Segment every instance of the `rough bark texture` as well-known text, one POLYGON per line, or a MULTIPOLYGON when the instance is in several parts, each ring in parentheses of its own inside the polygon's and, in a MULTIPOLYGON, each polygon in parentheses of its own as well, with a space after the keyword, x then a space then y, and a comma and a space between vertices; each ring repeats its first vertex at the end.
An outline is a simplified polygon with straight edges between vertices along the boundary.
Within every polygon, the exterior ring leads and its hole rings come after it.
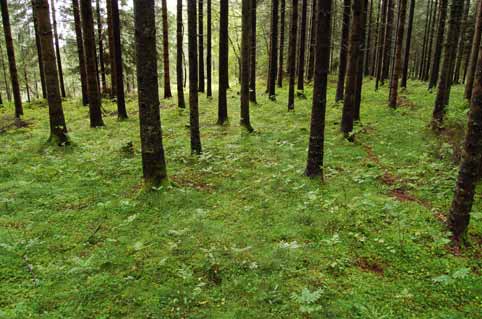
POLYGON ((117 107, 118 113, 118 118, 122 120, 128 118, 125 102, 124 90, 123 67, 122 52, 120 32, 120 21, 118 4, 118 0, 107 0, 111 1, 113 34, 114 42, 114 56, 116 72, 115 71, 116 79, 115 78, 116 83, 117 107))
POLYGON ((163 181, 167 179, 167 173, 163 146, 160 115, 160 108, 158 88, 157 56, 156 45, 156 30, 154 6, 154 0, 143 0, 141 1, 134 1, 134 11, 137 67, 138 100, 139 106, 140 133, 141 141, 143 174, 145 183, 147 189, 151 189, 160 185, 163 181))
POLYGON ((87 80, 85 60, 85 56, 83 44, 83 39, 80 14, 80 9, 78 0, 72 0, 73 13, 74 17, 74 24, 76 36, 76 40, 77 48, 79 63, 79 70, 81 83, 82 101, 85 107, 88 103, 88 97, 87 80))
POLYGON ((452 0, 450 11, 450 17, 447 38, 445 43, 443 63, 437 90, 437 95, 433 112, 432 123, 432 128, 436 130, 442 126, 445 110, 450 94, 450 90, 452 82, 451 80, 453 76, 452 72, 453 68, 456 50, 454 43, 457 43, 457 40, 460 34, 460 25, 463 7, 463 1, 457 0, 452 0))
POLYGON ((284 52, 285 32, 285 28, 286 22, 285 24, 286 16, 286 0, 280 0, 280 29, 279 52, 279 59, 277 77, 278 77, 277 82, 278 87, 282 87, 283 78, 284 64, 284 52))
POLYGON ((439 71, 442 53, 442 49, 444 41, 445 26, 447 13, 448 0, 441 0, 439 7, 440 12, 439 13, 438 25, 437 34, 435 42, 435 53, 432 62, 430 77, 429 82, 429 90, 436 86, 439 76, 439 71))
POLYGON ((107 86, 106 81, 105 67, 104 56, 103 32, 102 21, 102 17, 100 7, 100 0, 96 0, 96 4, 97 24, 97 35, 98 39, 99 55, 100 76, 101 82, 101 92, 105 92, 107 86))
MULTIPOLYGON (((198 70, 197 39, 197 33, 196 16, 197 12, 196 7, 196 0, 187 0, 188 8, 187 7, 188 14, 188 45, 189 67, 189 90, 190 122, 191 144, 191 154, 202 154, 202 149, 200 136, 199 121, 198 98, 198 76, 199 68, 198 70)), ((200 14, 202 14, 202 9, 200 9, 200 14)), ((201 4, 202 0, 200 0, 201 4)))
POLYGON ((299 31, 300 37, 299 41, 298 62, 297 64, 298 68, 297 76, 298 75, 297 85, 298 93, 302 93, 304 90, 305 63, 305 57, 306 37, 307 15, 307 0, 302 0, 302 7, 300 27, 300 33, 299 31))
POLYGON ((80 4, 82 21, 82 26, 84 45, 84 50, 86 61, 87 84, 88 92, 90 123, 91 127, 98 127, 104 125, 102 118, 101 107, 101 98, 97 79, 96 60, 96 52, 94 28, 93 14, 90 0, 80 0, 80 4))
POLYGON ((54 36, 55 44, 55 48, 57 63, 59 78, 60 88, 62 97, 66 97, 65 87, 64 83, 63 72, 61 56, 60 51, 59 40, 57 28, 57 24, 55 6, 55 0, 51 0, 52 14, 52 20, 54 36))
POLYGON ((109 53, 110 70, 111 80, 111 87, 110 96, 113 100, 117 94, 116 68, 115 64, 114 51, 115 51, 114 44, 113 22, 112 11, 112 4, 110 0, 106 1, 108 27, 108 31, 109 53))
POLYGON ((474 86, 472 92, 471 104, 467 130, 459 173, 457 180, 455 193, 449 215, 448 222, 449 227, 453 234, 455 241, 458 241, 464 237, 470 220, 470 213, 474 198, 475 188, 478 177, 480 166, 482 150, 482 140, 480 137, 482 134, 482 48, 479 44, 478 60, 475 72, 474 86))
POLYGON ((47 98, 49 109, 50 136, 49 141, 58 145, 65 145, 69 143, 69 140, 63 111, 58 79, 58 74, 56 62, 55 53, 53 42, 53 35, 50 22, 49 5, 47 0, 33 0, 33 6, 37 19, 44 69, 47 91, 47 98))
POLYGON ((203 0, 199 0, 198 17, 198 30, 199 42, 198 47, 199 45, 198 54, 198 92, 205 92, 205 84, 204 79, 205 81, 204 64, 204 45, 203 22, 203 0))
POLYGON ((250 115, 249 110, 250 106, 249 95, 250 69, 250 55, 251 21, 251 16, 250 12, 252 4, 252 0, 242 0, 242 27, 241 60, 241 94, 240 98, 241 102, 241 114, 240 125, 244 127, 249 132, 253 131, 250 121, 250 115))
POLYGON ((409 61, 412 36, 413 25, 415 6, 415 0, 410 0, 410 5, 408 22, 407 29, 407 34, 405 46, 402 74, 401 85, 402 89, 407 87, 408 73, 409 61))
POLYGON ((298 29, 297 31, 298 21, 298 0, 292 0, 291 12, 290 27, 289 37, 288 56, 288 63, 289 85, 288 106, 288 110, 293 110, 294 108, 295 89, 296 71, 296 61, 297 41, 297 37, 298 29))
POLYGON ((176 48, 177 52, 176 57, 176 71, 177 79, 176 84, 177 88, 178 108, 185 108, 185 101, 183 85, 183 23, 182 0, 177 0, 176 23, 176 48))
POLYGON ((340 47, 338 79, 335 102, 343 100, 344 96, 345 75, 346 75, 348 43, 350 30, 350 20, 351 4, 351 0, 344 0, 343 20, 342 31, 342 35, 340 47))
POLYGON ((278 60, 278 32, 279 10, 279 0, 273 0, 271 3, 271 25, 270 40, 269 59, 267 91, 270 99, 274 100, 276 92, 276 83, 278 60))
POLYGON ((212 24, 211 0, 207 0, 207 32, 206 65, 206 83, 207 81, 206 88, 206 93, 207 97, 212 97, 212 24))
POLYGON ((38 28, 38 24, 36 15, 36 11, 34 9, 34 5, 33 0, 32 0, 33 16, 34 28, 37 53, 39 67, 40 81, 41 81, 42 97, 45 99, 47 96, 45 80, 44 71, 43 61, 40 42, 39 32, 38 28))
POLYGON ((329 68, 330 48, 330 32, 326 31, 330 29, 331 15, 331 1, 319 1, 315 9, 319 22, 316 27, 315 69, 311 121, 307 164, 305 172, 305 175, 312 178, 319 177, 323 178, 324 139, 326 103, 327 81, 329 68))
POLYGON ((22 104, 17 70, 15 56, 14 48, 11 31, 10 21, 7 0, 0 0, 1 7, 2 19, 3 26, 6 45, 7 55, 9 64, 9 68, 11 81, 15 105, 15 117, 20 118, 23 114, 23 108, 22 104))
POLYGON ((226 93, 228 86, 228 72, 229 62, 228 58, 229 52, 228 33, 229 15, 229 0, 220 0, 220 17, 219 40, 219 66, 218 111, 218 119, 217 124, 221 125, 225 124, 228 120, 227 97, 226 93))
POLYGON ((313 79, 314 73, 314 66, 316 41, 317 15, 317 9, 316 11, 317 4, 317 0, 312 0, 311 14, 310 25, 310 32, 309 53, 307 71, 307 80, 310 81, 313 79))
POLYGON ((465 91, 464 95, 466 99, 471 99, 474 82, 475 71, 479 53, 479 49, 481 41, 482 27, 482 1, 478 0, 476 24, 474 34, 472 41, 472 46, 471 50, 469 63, 466 80, 465 91))
POLYGON ((167 0, 162 0, 162 12, 163 42, 163 55, 164 77, 164 98, 171 98, 172 96, 170 82, 170 76, 169 53, 169 30, 168 26, 167 5, 167 0))
POLYGON ((391 78, 389 100, 389 106, 396 109, 398 97, 398 90, 399 78, 402 72, 402 59, 403 43, 405 26, 406 14, 407 0, 399 0, 399 11, 397 32, 396 45, 396 51, 394 61, 393 73, 391 78))

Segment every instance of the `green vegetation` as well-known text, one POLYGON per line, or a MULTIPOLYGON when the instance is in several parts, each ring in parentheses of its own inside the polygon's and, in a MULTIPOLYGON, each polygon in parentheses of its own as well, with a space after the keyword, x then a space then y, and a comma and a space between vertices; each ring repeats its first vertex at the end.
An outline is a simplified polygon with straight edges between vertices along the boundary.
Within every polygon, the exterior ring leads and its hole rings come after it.
MULTIPOLYGON (((128 100, 129 120, 118 122, 114 104, 104 101, 106 128, 89 129, 88 110, 78 101, 65 101, 64 108, 73 145, 64 149, 45 144, 49 134, 47 107, 42 104, 26 104, 24 119, 30 126, 0 133, 0 318, 405 318, 479 318, 482 304, 481 252, 482 236, 482 202, 476 198, 469 230, 469 246, 461 250, 449 248, 450 236, 442 222, 452 199, 457 169, 452 140, 460 135, 455 128, 464 128, 467 106, 462 100, 463 86, 453 86, 444 142, 428 129, 434 97, 426 92, 426 83, 411 81, 408 92, 402 92, 402 106, 396 110, 387 108, 387 88, 373 92, 373 82, 367 81, 362 103, 362 125, 356 128, 356 143, 347 142, 338 131, 342 104, 334 104, 335 86, 332 78, 328 92, 325 183, 304 177, 310 112, 311 88, 306 91, 307 100, 297 99, 294 112, 287 112, 287 91, 279 90, 278 103, 260 95, 251 110, 254 134, 245 133, 239 126, 239 97, 235 89, 228 92, 230 126, 216 126, 217 102, 200 95, 201 135, 204 151, 203 156, 191 156, 189 146, 188 110, 180 111, 174 99, 162 101, 163 132, 170 183, 154 192, 142 192, 139 134, 136 99, 128 100)), ((11 107, 0 108, 1 118, 11 113, 11 107)))

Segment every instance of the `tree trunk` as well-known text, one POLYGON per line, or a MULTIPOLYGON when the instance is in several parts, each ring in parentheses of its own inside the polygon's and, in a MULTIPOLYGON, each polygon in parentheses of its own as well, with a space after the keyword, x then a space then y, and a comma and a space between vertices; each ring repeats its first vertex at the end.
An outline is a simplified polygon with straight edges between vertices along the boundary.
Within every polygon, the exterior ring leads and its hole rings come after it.
POLYGON ((91 127, 98 127, 104 125, 102 118, 101 105, 101 98, 99 90, 99 86, 97 81, 96 64, 96 52, 95 39, 93 15, 92 8, 90 0, 80 0, 84 46, 84 50, 86 61, 86 66, 87 82, 90 118, 90 123, 91 127))
MULTIPOLYGON (((200 69, 198 69, 197 40, 197 35, 196 16, 197 12, 196 5, 196 0, 187 0, 188 8, 187 7, 188 14, 188 44, 189 66, 189 93, 190 115, 191 150, 191 154, 202 154, 202 149, 200 135, 198 101, 198 91, 199 87, 198 82, 198 73, 200 69)), ((201 17, 202 14, 202 6, 199 10, 201 17)), ((203 42, 200 37, 199 43, 203 42)), ((202 0, 198 1, 202 4, 202 0)), ((201 23, 202 19, 200 16, 201 23)))
POLYGON ((199 59, 198 66, 198 73, 199 71, 198 80, 198 91, 204 93, 205 89, 205 85, 204 81, 205 77, 204 68, 204 45, 203 22, 203 0, 199 0, 198 17, 198 26, 199 38, 198 61, 199 59))
POLYGON ((59 40, 57 28, 56 14, 55 5, 55 0, 51 0, 52 14, 52 19, 54 36, 55 44, 55 48, 57 63, 58 70, 61 95, 64 99, 66 96, 65 87, 64 82, 62 65, 60 51, 59 40))
POLYGON ((305 60, 306 52, 305 54, 306 40, 306 36, 307 14, 307 0, 302 0, 302 10, 301 14, 300 33, 300 39, 298 55, 298 75, 297 86, 298 94, 303 95, 304 87, 305 65, 305 60))
POLYGON ((382 0, 382 5, 380 15, 381 15, 381 19, 378 32, 379 43, 378 46, 377 55, 376 76, 375 91, 377 91, 379 87, 379 83, 382 79, 383 69, 383 65, 385 42, 386 23, 386 19, 388 4, 388 0, 382 0))
POLYGON ((308 81, 312 81, 314 74, 315 70, 314 69, 314 61, 316 42, 316 31, 317 25, 316 27, 317 19, 317 9, 316 11, 317 4, 317 0, 312 0, 311 18, 310 25, 310 33, 309 52, 307 72, 307 79, 308 81))
MULTIPOLYGON (((43 62, 42 54, 41 50, 39 33, 38 26, 37 18, 34 9, 33 11, 33 17, 35 36, 36 45, 38 61, 40 78, 42 91, 42 97, 45 99, 47 96, 45 81, 43 62)), ((32 0, 32 9, 34 4, 32 0)))
POLYGON ((164 97, 165 99, 173 97, 172 96, 170 82, 170 76, 169 53, 169 30, 168 25, 167 4, 167 0, 162 0, 162 16, 163 38, 163 56, 164 78, 164 97))
POLYGON ((307 164, 305 171, 305 175, 311 178, 320 177, 323 179, 324 139, 326 103, 326 99, 330 52, 330 32, 326 32, 330 29, 331 17, 331 1, 318 1, 316 8, 313 8, 316 12, 318 22, 315 31, 316 36, 314 88, 313 94, 310 134, 307 164))
POLYGON ((280 0, 280 30, 279 51, 279 59, 277 77, 278 75, 277 83, 280 88, 282 87, 283 78, 284 64, 284 53, 285 31, 285 23, 286 17, 285 19, 286 11, 286 0, 280 0))
POLYGON ((402 89, 407 87, 408 73, 409 61, 412 36, 413 25, 415 4, 415 0, 410 0, 409 18, 408 23, 407 30, 407 34, 404 55, 402 74, 401 85, 402 89))
POLYGON ((453 82, 457 84, 459 83, 460 79, 460 73, 465 46, 465 34, 466 34, 468 14, 470 6, 470 0, 466 0, 465 3, 464 11, 461 24, 461 30, 458 45, 458 50, 456 55, 455 70, 453 82))
POLYGON ((361 39, 360 46, 360 54, 358 57, 357 77, 356 82, 355 98, 354 119, 356 121, 360 121, 361 96, 362 90, 364 70, 363 65, 363 58, 364 54, 363 54, 366 50, 365 40, 366 36, 366 23, 368 15, 368 0, 363 0, 362 8, 363 8, 361 19, 361 28, 360 35, 361 39))
POLYGON ((241 62, 241 114, 240 125, 246 129, 249 133, 253 131, 250 121, 249 107, 250 107, 249 95, 250 69, 250 47, 251 29, 252 25, 251 20, 252 15, 250 13, 252 9, 253 0, 242 0, 242 17, 241 62))
POLYGON ((137 79, 141 144, 143 175, 146 189, 150 190, 153 187, 159 187, 167 178, 167 173, 163 146, 160 115, 160 106, 158 88, 157 57, 156 44, 156 29, 154 5, 155 0, 144 0, 140 1, 134 1, 134 18, 135 24, 137 79))
POLYGON ((207 0, 207 49, 206 64, 206 68, 207 76, 206 74, 207 84, 207 88, 206 86, 207 93, 207 97, 212 97, 212 24, 211 0, 207 0))
POLYGON ((185 102, 183 86, 183 24, 182 0, 177 0, 176 29, 176 48, 177 52, 176 57, 176 68, 177 82, 178 108, 185 108, 185 102))
POLYGON ((290 27, 289 39, 288 56, 288 63, 289 85, 288 110, 294 110, 295 87, 296 73, 296 61, 297 41, 297 37, 298 29, 297 31, 298 19, 298 0, 292 0, 291 14, 290 27))
POLYGON ((111 2, 113 34, 114 42, 114 55, 116 71, 116 88, 117 98, 118 118, 121 120, 128 118, 125 102, 124 87, 123 70, 122 49, 121 45, 120 28, 120 20, 118 4, 118 0, 108 0, 113 2, 111 2))
POLYGON ((382 76, 381 79, 382 85, 384 84, 384 80, 388 78, 391 58, 392 48, 392 31, 393 27, 394 9, 394 4, 395 0, 388 0, 387 13, 386 22, 385 27, 386 27, 385 31, 384 48, 382 76))
POLYGON ((112 8, 112 4, 110 0, 106 0, 107 16, 108 33, 109 51, 110 70, 111 80, 111 87, 110 96, 112 100, 117 96, 117 80, 115 61, 115 47, 114 42, 113 23, 112 8))
POLYGON ((418 78, 420 81, 423 77, 423 73, 425 69, 426 58, 427 40, 429 32, 431 15, 432 13, 431 7, 433 0, 429 0, 427 1, 426 12, 425 25, 424 30, 424 34, 422 44, 422 50, 419 69, 418 72, 418 78))
POLYGON ((11 93, 10 88, 8 84, 7 74, 5 65, 4 60, 4 56, 3 51, 1 45, 0 46, 0 61, 2 68, 4 82, 6 94, 7 94, 7 100, 10 101, 11 101, 11 93))
POLYGON ((250 0, 252 1, 250 13, 251 17, 250 18, 251 27, 250 28, 250 65, 249 96, 250 102, 256 103, 256 53, 257 47, 256 43, 257 39, 256 28, 256 0, 250 0))
POLYGON ((88 97, 87 80, 85 60, 85 54, 83 44, 83 38, 81 26, 80 9, 78 0, 72 0, 73 13, 74 17, 74 22, 76 37, 77 48, 79 63, 79 70, 81 82, 82 100, 84 106, 88 105, 88 97))
POLYGON ((429 82, 429 90, 436 86, 439 76, 439 71, 442 53, 443 42, 444 42, 445 25, 447 14, 448 0, 441 0, 439 8, 440 12, 439 14, 437 34, 435 48, 435 53, 433 58, 429 82))
POLYGON ((275 100, 276 90, 277 65, 278 63, 278 31, 279 9, 279 0, 273 0, 271 3, 271 27, 270 42, 269 59, 268 82, 267 89, 268 95, 271 100, 275 100))
POLYGON ((9 15, 7 0, 0 0, 2 15, 2 20, 6 44, 7 54, 9 65, 10 75, 12 86, 15 105, 15 117, 20 118, 23 114, 23 109, 22 104, 17 70, 13 42, 11 32, 10 20, 9 15))
POLYGON ((445 43, 444 56, 438 87, 437 95, 433 112, 432 123, 432 127, 435 131, 441 128, 445 112, 445 109, 450 95, 451 81, 453 77, 452 73, 456 50, 454 43, 457 43, 457 40, 460 34, 460 25, 463 7, 463 1, 457 0, 452 0, 450 11, 450 17, 447 38, 445 43))
POLYGON ((467 75, 466 80, 465 90, 464 94, 465 98, 470 100, 472 96, 472 91, 474 83, 476 64, 478 59, 479 49, 481 41, 482 27, 482 1, 479 0, 477 7, 477 15, 475 28, 474 35, 472 41, 472 45, 467 75))
POLYGON ((229 18, 229 1, 225 0, 220 0, 220 17, 219 40, 219 85, 218 92, 218 119, 217 124, 224 125, 228 120, 227 98, 226 93, 228 87, 228 83, 229 53, 228 32, 229 18))
POLYGON ((101 14, 100 5, 100 0, 96 0, 96 4, 97 24, 97 33, 98 39, 99 55, 100 75, 102 88, 101 86, 101 92, 105 92, 106 88, 106 80, 105 69, 104 56, 103 35, 102 18, 101 14))
POLYGON ((346 76, 347 59, 348 43, 350 31, 350 20, 351 4, 351 0, 344 0, 342 35, 340 47, 338 78, 335 102, 343 100, 344 96, 345 74, 346 76))
POLYGON ((372 28, 372 18, 373 4, 373 0, 370 0, 370 3, 368 11, 369 13, 367 19, 368 17, 368 23, 366 24, 368 29, 367 31, 366 44, 366 49, 364 55, 364 75, 367 76, 370 74, 370 68, 371 70, 370 63, 371 46, 372 28))
POLYGON ((396 45, 396 51, 395 55, 393 73, 391 79, 390 91, 389 100, 389 106, 393 108, 397 108, 398 92, 398 88, 399 78, 402 72, 402 55, 404 34, 405 26, 406 14, 407 0, 399 0, 399 12, 397 32, 396 45))
POLYGON ((54 144, 59 145, 65 145, 69 144, 69 140, 67 132, 60 93, 54 45, 53 44, 53 35, 50 20, 49 7, 48 0, 33 0, 33 9, 37 18, 38 27, 43 61, 47 92, 47 99, 49 107, 50 136, 49 141, 54 144))
POLYGON ((380 21, 381 1, 382 0, 376 0, 378 3, 377 9, 377 13, 375 29, 375 38, 374 47, 372 51, 372 58, 371 62, 372 68, 370 73, 372 76, 376 76, 377 67, 377 63, 378 45, 380 36, 379 35, 380 21))

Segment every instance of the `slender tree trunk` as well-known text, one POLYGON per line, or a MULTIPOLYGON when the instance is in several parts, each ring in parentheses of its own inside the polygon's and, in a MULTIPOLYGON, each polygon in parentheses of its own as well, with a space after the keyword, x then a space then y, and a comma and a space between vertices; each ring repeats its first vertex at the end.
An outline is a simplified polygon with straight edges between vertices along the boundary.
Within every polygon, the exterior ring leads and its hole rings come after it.
POLYGON ((33 0, 33 9, 37 18, 38 27, 43 61, 47 92, 47 99, 49 107, 50 136, 49 141, 54 144, 59 145, 65 145, 69 144, 69 140, 67 132, 60 93, 57 68, 55 54, 53 34, 51 25, 48 0, 33 0))
POLYGON ((342 36, 340 44, 339 66, 338 75, 338 80, 336 94, 336 102, 343 100, 344 96, 345 83, 345 79, 347 63, 347 59, 348 43, 350 31, 350 20, 351 4, 351 0, 344 0, 343 19, 342 32, 342 36))
POLYGON ((430 62, 433 58, 432 50, 433 46, 435 30, 436 18, 437 16, 438 0, 435 0, 435 4, 433 8, 432 19, 429 33, 427 36, 428 45, 427 54, 427 60, 425 63, 425 68, 423 72, 423 75, 422 79, 423 81, 427 81, 429 80, 430 70, 430 62))
POLYGON ((312 107, 310 134, 307 164, 305 171, 305 175, 311 178, 319 177, 323 180, 324 142, 325 118, 326 108, 326 99, 330 52, 330 32, 326 32, 330 29, 331 17, 331 1, 319 1, 315 9, 318 22, 316 27, 315 72, 312 107))
POLYGON ((90 0, 80 0, 84 46, 84 50, 86 59, 86 66, 87 82, 89 106, 90 122, 91 127, 98 127, 104 125, 102 118, 101 105, 101 98, 99 90, 99 86, 97 81, 96 64, 96 52, 95 39, 93 15, 92 8, 90 0))
POLYGON ((376 76, 377 68, 377 62, 378 48, 380 35, 379 37, 380 20, 381 2, 381 0, 376 0, 378 3, 377 9, 377 13, 375 29, 375 38, 374 47, 372 51, 372 58, 371 62, 372 68, 370 73, 372 76, 376 76))
POLYGON ((228 87, 228 83, 229 53, 228 32, 229 18, 229 0, 220 0, 220 17, 219 40, 219 66, 218 111, 218 119, 217 124, 224 125, 228 120, 227 97, 226 92, 228 87))
POLYGON ((408 18, 407 34, 404 55, 402 73, 401 85, 402 89, 407 87, 408 72, 410 53, 411 46, 412 34, 415 6, 415 0, 410 0, 409 19, 408 18))
POLYGON ((301 14, 300 33, 300 39, 298 55, 298 74, 297 86, 298 94, 303 95, 304 87, 305 65, 305 60, 306 52, 305 54, 306 40, 306 36, 307 14, 307 0, 302 0, 302 10, 301 14))
POLYGON ((295 87, 296 73, 296 57, 297 41, 297 37, 298 29, 297 31, 298 19, 298 0, 292 0, 291 16, 290 25, 289 41, 288 54, 288 63, 289 85, 288 110, 294 110, 295 87))
POLYGON ((204 80, 205 80, 204 65, 204 41, 203 26, 204 28, 203 21, 203 0, 199 0, 198 17, 198 24, 199 40, 198 58, 199 62, 198 63, 198 91, 204 93, 205 89, 205 85, 204 80))
POLYGON ((2 68, 4 81, 5 89, 7 96, 7 100, 10 101, 11 101, 11 93, 10 88, 8 84, 7 74, 5 65, 4 60, 4 56, 3 51, 1 45, 0 46, 0 61, 2 68))
POLYGON ((426 10, 426 14, 427 16, 425 20, 424 34, 422 44, 422 50, 419 68, 418 73, 418 78, 420 81, 423 77, 423 72, 425 68, 426 58, 427 40, 429 32, 430 22, 432 12, 431 7, 433 0, 428 0, 427 3, 426 10))
POLYGON ((159 187, 167 178, 167 172, 165 160, 162 136, 160 116, 160 106, 158 88, 157 57, 156 44, 156 29, 154 5, 155 0, 144 0, 140 1, 134 1, 134 13, 136 45, 137 74, 139 113, 143 175, 146 189, 149 190, 153 187, 159 187))
POLYGON ((458 84, 460 79, 460 73, 465 46, 465 37, 467 29, 467 24, 468 14, 470 6, 470 0, 466 0, 465 3, 464 11, 461 23, 461 29, 458 46, 458 52, 456 55, 456 59, 454 79, 453 78, 454 83, 458 84))
POLYGON ((285 32, 285 28, 286 22, 285 24, 286 17, 285 19, 286 11, 286 0, 280 0, 280 30, 279 51, 279 55, 278 72, 277 77, 278 75, 277 83, 280 88, 282 87, 283 78, 284 64, 284 52, 285 32))
POLYGON ((270 40, 269 61, 268 80, 267 91, 270 99, 275 101, 276 89, 277 66, 278 64, 278 31, 279 9, 279 0, 273 0, 271 3, 271 29, 270 40))
MULTIPOLYGON (((37 18, 34 9, 33 11, 33 17, 35 36, 36 45, 38 61, 40 78, 42 91, 42 97, 45 99, 47 96, 45 81, 43 62, 42 54, 41 50, 39 33, 38 26, 37 18)), ((32 0, 32 9, 34 4, 32 0)))
POLYGON ((185 102, 183 86, 183 28, 183 24, 182 0, 177 0, 176 29, 176 47, 177 51, 176 58, 177 91, 178 99, 178 108, 185 108, 185 102))
POLYGON ((167 0, 162 0, 162 16, 163 38, 163 55, 164 77, 164 97, 165 99, 173 97, 172 96, 170 82, 170 76, 169 53, 169 30, 168 26, 167 5, 167 0))
POLYGON ((66 97, 65 88, 64 82, 62 65, 60 51, 59 40, 57 28, 56 12, 55 7, 55 0, 51 0, 52 14, 52 19, 54 36, 55 44, 55 49, 57 61, 58 70, 61 95, 64 99, 66 97))
POLYGON ((370 0, 370 3, 368 13, 369 11, 368 18, 367 29, 366 48, 364 56, 364 75, 367 76, 370 74, 370 68, 371 70, 370 61, 371 47, 372 27, 372 18, 373 4, 373 0, 370 0))
POLYGON ((379 36, 379 42, 377 56, 376 76, 375 91, 377 91, 379 87, 380 81, 382 80, 383 72, 383 63, 385 46, 386 30, 386 19, 388 4, 388 0, 382 0, 381 14, 381 19, 378 32, 379 36))
POLYGON ((80 9, 78 0, 72 0, 73 13, 74 17, 74 22, 76 37, 77 48, 79 63, 79 70, 81 82, 81 88, 83 105, 86 106, 88 103, 88 97, 87 80, 85 60, 85 56, 83 44, 83 39, 80 14, 80 9))
POLYGON ((113 100, 117 95, 117 80, 115 61, 115 49, 114 40, 113 25, 112 6, 112 2, 109 0, 106 1, 107 15, 108 34, 109 50, 110 72, 111 78, 111 89, 110 96, 113 100))
POLYGON ((362 8, 363 8, 361 19, 361 27, 360 34, 361 38, 360 47, 360 54, 358 57, 357 77, 356 82, 355 98, 354 119, 356 121, 360 121, 361 97, 364 71, 363 60, 364 53, 366 50, 365 40, 366 36, 366 23, 368 15, 368 0, 363 0, 362 8))
POLYGON ((308 81, 312 81, 315 72, 314 67, 315 54, 316 40, 317 17, 317 0, 312 0, 311 18, 310 25, 310 35, 309 50, 309 54, 307 72, 307 79, 308 81))
POLYGON ((393 28, 394 8, 394 4, 395 0, 388 0, 387 14, 385 27, 386 27, 385 31, 384 48, 382 76, 381 78, 382 84, 384 84, 384 80, 388 78, 391 58, 392 48, 392 32, 393 28))
POLYGON ((439 14, 437 35, 435 43, 435 53, 433 58, 430 76, 429 83, 429 90, 436 86, 439 76, 439 71, 442 53, 444 38, 446 19, 447 14, 448 0, 441 0, 439 8, 440 12, 439 14))
POLYGON ((398 92, 398 88, 399 78, 402 72, 402 59, 403 43, 405 26, 406 14, 407 0, 399 0, 399 12, 397 32, 396 45, 396 50, 394 62, 394 68, 391 80, 389 102, 389 106, 393 108, 397 108, 398 92))
POLYGON ((450 17, 447 38, 445 43, 444 56, 438 87, 437 95, 433 112, 432 123, 432 127, 435 131, 441 128, 445 112, 445 109, 449 99, 451 86, 453 75, 452 73, 456 50, 455 44, 460 34, 460 25, 463 7, 463 1, 457 0, 452 0, 450 11, 450 17))
POLYGON ((118 4, 118 0, 108 0, 111 1, 113 34, 114 42, 114 55, 116 71, 116 86, 117 100, 118 118, 121 120, 128 118, 125 102, 124 88, 123 69, 122 50, 120 32, 120 20, 118 4))
POLYGON ((252 1, 250 13, 250 21, 251 25, 250 30, 251 34, 250 35, 250 77, 249 94, 249 98, 251 102, 256 103, 256 50, 257 46, 256 43, 257 39, 256 28, 256 0, 250 0, 252 1))
POLYGON ((103 35, 102 19, 100 7, 100 0, 96 0, 96 4, 97 24, 97 32, 98 40, 99 54, 99 58, 101 85, 101 92, 105 92, 107 86, 106 81, 106 80, 104 57, 103 35))
POLYGON ((212 24, 211 0, 207 0, 207 54, 206 58, 207 86, 206 91, 207 89, 207 97, 212 97, 212 24))
POLYGON ((241 62, 241 116, 240 125, 246 129, 249 133, 253 131, 250 120, 249 107, 249 93, 250 71, 250 49, 251 27, 252 27, 250 10, 252 10, 252 0, 242 0, 242 17, 241 62))
POLYGON ((474 83, 476 64, 478 59, 479 49, 481 41, 482 27, 482 1, 478 0, 477 11, 477 15, 475 28, 474 35, 472 41, 472 45, 467 75, 466 79, 465 92, 464 94, 465 98, 470 100, 472 96, 472 91, 474 83))
POLYGON ((7 54, 9 65, 10 75, 12 86, 15 105, 15 117, 20 118, 23 114, 23 109, 22 104, 17 70, 13 42, 11 32, 10 20, 9 15, 7 0, 0 0, 2 15, 2 20, 5 38, 6 44, 7 54))
MULTIPOLYGON (((197 32, 196 17, 197 11, 196 6, 196 0, 187 0, 188 8, 187 7, 188 14, 188 44, 189 66, 189 89, 190 123, 191 145, 191 154, 202 154, 202 149, 200 135, 198 101, 198 91, 199 87, 198 80, 198 73, 200 69, 198 69, 197 38, 197 32)), ((199 15, 202 16, 202 6, 199 10, 199 15)), ((203 42, 200 37, 199 43, 203 42)), ((199 0, 201 5, 203 0, 199 0)), ((200 17, 200 21, 202 24, 202 18, 200 17)))

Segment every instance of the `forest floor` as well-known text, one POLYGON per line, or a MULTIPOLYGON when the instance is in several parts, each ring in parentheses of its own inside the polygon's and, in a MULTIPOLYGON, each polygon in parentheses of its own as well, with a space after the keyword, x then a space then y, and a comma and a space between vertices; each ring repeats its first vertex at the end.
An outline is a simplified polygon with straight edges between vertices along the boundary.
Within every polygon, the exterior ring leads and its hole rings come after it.
MULTIPOLYGON (((434 97, 421 82, 410 82, 398 110, 387 108, 387 87, 374 93, 373 82, 367 80, 363 96, 361 125, 357 127, 355 144, 345 141, 338 132, 342 104, 334 104, 335 83, 331 82, 329 89, 325 152, 325 183, 303 177, 306 159, 311 105, 311 87, 306 92, 308 99, 297 99, 294 112, 287 112, 285 89, 279 91, 278 102, 273 102, 261 93, 251 109, 254 134, 245 133, 239 126, 239 97, 234 89, 229 92, 230 126, 216 126, 217 102, 200 95, 201 132, 204 154, 199 157, 190 155, 188 120, 189 112, 176 109, 176 99, 162 101, 161 114, 170 185, 149 193, 141 192, 141 170, 137 104, 133 97, 128 101, 129 121, 117 122, 114 103, 104 102, 106 128, 90 129, 87 109, 72 99, 63 103, 73 145, 64 149, 48 146, 48 109, 41 103, 26 105, 24 128, 7 127, 0 138, 0 318, 440 318, 479 318, 482 305, 482 195, 477 195, 471 221, 468 247, 452 249, 444 221, 453 194, 467 105, 462 98, 462 86, 454 86, 443 139, 436 137, 428 128, 434 97)), ((5 121, 12 108, 0 108, 0 121, 5 121)))

